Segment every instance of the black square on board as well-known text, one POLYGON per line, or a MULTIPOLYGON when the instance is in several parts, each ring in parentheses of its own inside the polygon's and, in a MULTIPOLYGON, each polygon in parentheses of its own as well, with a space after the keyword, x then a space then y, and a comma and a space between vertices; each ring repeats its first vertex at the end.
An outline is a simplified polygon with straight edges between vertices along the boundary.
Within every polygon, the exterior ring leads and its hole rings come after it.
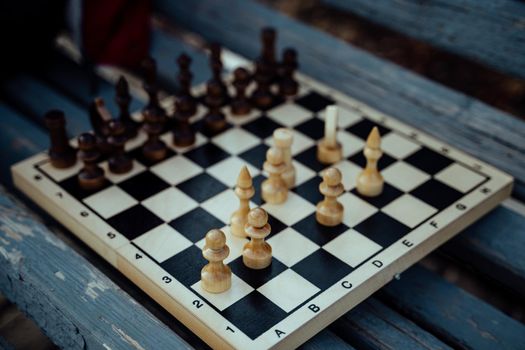
POLYGON ((222 312, 223 316, 235 325, 239 329, 253 340, 258 337, 287 316, 287 313, 257 291, 254 291, 227 308, 222 312))
POLYGON ((347 231, 349 227, 342 223, 336 226, 330 227, 319 224, 316 219, 316 215, 317 214, 313 213, 292 226, 292 228, 315 243, 321 246, 326 244, 335 238, 340 234, 347 231))
POLYGON ((176 186, 177 187, 193 199, 200 203, 204 202, 206 200, 227 189, 227 187, 213 177, 206 173, 201 173, 181 183, 176 186))
POLYGON ((404 193, 386 182, 384 182, 383 190, 381 194, 375 197, 369 197, 361 195, 355 187, 351 192, 356 195, 360 198, 377 208, 381 208, 385 206, 402 195, 404 193))
POLYGON ((166 260, 160 264, 163 269, 187 287, 189 287, 200 280, 200 274, 201 270, 207 263, 207 262, 202 255, 202 250, 193 245, 188 248, 166 260))
POLYGON ((156 175, 149 171, 145 171, 124 181, 117 185, 121 188, 127 193, 136 199, 141 201, 154 195, 171 186, 156 175))
POLYGON ((424 147, 404 159, 405 162, 410 164, 420 169, 429 174, 433 175, 440 171, 452 163, 453 161, 447 157, 439 153, 424 147))
POLYGON ((266 159, 266 153, 269 147, 265 143, 261 143, 256 146, 240 154, 239 153, 239 157, 243 159, 249 163, 257 168, 262 168, 263 163, 266 159))
POLYGON ((295 100, 295 103, 315 113, 316 113, 324 109, 329 105, 335 104, 335 101, 314 91, 313 91, 295 100))
MULTIPOLYGON (((252 179, 252 184, 255 189, 260 189, 261 187, 262 182, 267 179, 264 175, 260 174, 258 175, 252 179)), ((256 190, 254 195, 250 200, 257 205, 260 206, 264 203, 263 202, 260 191, 256 190)))
POLYGON ((452 204, 464 195, 460 192, 435 179, 430 179, 409 193, 418 198, 428 204, 440 210, 445 208, 452 204))
POLYGON ((93 190, 86 190, 80 187, 78 180, 77 175, 73 176, 68 178, 60 182, 59 185, 62 188, 68 193, 77 199, 81 200, 87 197, 103 190, 111 186, 111 183, 105 178, 104 183, 99 189, 93 190))
POLYGON ((129 155, 131 158, 136 160, 144 165, 148 167, 150 167, 163 161, 175 155, 174 151, 168 148, 167 147, 167 152, 166 156, 162 159, 158 160, 151 160, 145 157, 142 152, 142 147, 140 146, 129 151, 129 155))
POLYGON ((164 221, 159 218, 146 208, 139 204, 138 204, 126 210, 107 219, 108 224, 125 236, 128 240, 132 240, 137 237, 146 232, 162 224, 164 221))
POLYGON ((286 228, 287 228, 287 225, 283 223, 279 220, 273 216, 268 213, 268 223, 271 227, 271 233, 265 238, 268 239, 272 237, 280 232, 286 228))
POLYGON ((348 265, 323 249, 319 249, 290 268, 310 282, 318 287, 323 291, 334 284, 345 276, 352 272, 353 268, 348 265))
POLYGON ((382 212, 377 212, 356 226, 354 229, 383 247, 386 248, 406 234, 410 231, 410 228, 401 223, 382 212))
MULTIPOLYGON (((378 169, 381 171, 385 169, 390 165, 396 162, 396 161, 397 160, 385 153, 384 152, 378 162, 378 169)), ((362 151, 358 151, 357 153, 349 157, 350 158, 347 159, 363 168, 366 166, 367 161, 362 151)))
POLYGON ((200 207, 197 208, 171 221, 169 225, 194 243, 202 239, 211 228, 221 228, 226 224, 221 221, 200 207))
POLYGON ((209 142, 185 153, 184 155, 191 160, 202 167, 206 168, 216 163, 229 157, 229 154, 217 146, 209 142))
POLYGON ((383 126, 368 119, 362 119, 362 120, 348 127, 346 130, 355 135, 365 140, 367 139, 374 126, 377 126, 380 134, 382 137, 390 132, 390 129, 383 126))
POLYGON ((282 263, 274 257, 272 257, 272 263, 267 267, 263 269, 258 270, 250 269, 244 265, 242 256, 241 256, 229 263, 232 272, 253 288, 256 289, 260 287, 287 269, 287 267, 282 263))
POLYGON ((295 129, 315 140, 319 140, 324 137, 324 122, 318 118, 314 118, 316 117, 310 119, 295 127, 295 129))
POLYGON ((293 191, 311 203, 315 205, 320 201, 324 199, 324 196, 320 193, 319 188, 320 183, 322 182, 322 178, 316 175, 315 177, 294 188, 293 191))
POLYGON ((318 161, 317 156, 317 146, 313 146, 295 156, 294 159, 300 162, 309 168, 315 171, 316 172, 318 172, 326 168, 326 165, 323 164, 318 161))
POLYGON ((242 128, 248 131, 262 139, 264 139, 272 135, 275 129, 284 126, 271 119, 265 115, 262 116, 246 124, 242 125, 242 128))

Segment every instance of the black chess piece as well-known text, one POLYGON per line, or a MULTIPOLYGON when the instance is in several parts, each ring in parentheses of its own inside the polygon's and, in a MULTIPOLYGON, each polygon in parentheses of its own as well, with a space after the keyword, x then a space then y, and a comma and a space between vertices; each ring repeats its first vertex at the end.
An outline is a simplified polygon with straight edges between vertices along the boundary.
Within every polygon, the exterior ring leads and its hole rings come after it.
POLYGON ((119 119, 124 125, 126 129, 126 136, 130 139, 136 137, 137 135, 139 124, 132 119, 129 111, 129 107, 131 102, 131 96, 129 92, 129 86, 127 80, 121 75, 116 86, 116 91, 115 100, 119 108, 119 119))
POLYGON ((298 68, 297 53, 293 48, 287 48, 283 51, 283 55, 280 69, 281 77, 279 81, 279 94, 284 97, 288 97, 296 95, 298 91, 298 84, 294 77, 294 71, 298 68))
POLYGON ((191 57, 184 53, 183 53, 177 58, 177 63, 179 66, 178 80, 179 84, 179 88, 178 97, 186 97, 186 102, 191 104, 185 107, 191 108, 191 113, 192 115, 196 113, 197 105, 196 101, 194 97, 191 92, 191 84, 193 77, 193 75, 190 70, 191 61, 191 57))
POLYGON ((271 93, 271 79, 268 73, 269 66, 261 59, 256 59, 256 69, 254 79, 257 83, 256 87, 251 96, 251 98, 253 105, 259 108, 264 110, 270 108, 273 104, 275 100, 275 96, 271 93))
POLYGON ((209 134, 216 134, 224 130, 227 126, 225 116, 222 112, 220 107, 224 105, 224 97, 221 91, 221 86, 216 80, 212 80, 207 83, 207 94, 205 100, 205 102, 208 107, 208 111, 204 117, 204 127, 205 131, 209 134))
POLYGON ((97 147, 103 156, 109 155, 112 151, 112 147, 107 141, 110 134, 109 127, 109 123, 111 120, 111 116, 107 110, 104 103, 103 99, 99 98, 95 98, 89 107, 89 112, 90 120, 96 139, 97 147))
POLYGON ((132 170, 133 164, 132 159, 125 152, 125 144, 127 140, 126 133, 125 135, 126 130, 124 124, 119 120, 112 120, 109 124, 109 129, 110 135, 108 138, 108 142, 112 148, 112 152, 110 157, 108 160, 109 168, 112 173, 119 174, 123 174, 128 172, 132 170))
POLYGON ((186 147, 191 145, 195 143, 195 134, 189 122, 190 117, 193 115, 191 108, 192 108, 190 99, 186 96, 181 96, 175 103, 175 109, 174 118, 176 122, 175 128, 173 131, 173 144, 178 147, 186 147))
POLYGON ((81 188, 87 191, 94 191, 103 187, 106 181, 103 169, 97 165, 97 161, 100 157, 100 153, 97 148, 96 137, 89 133, 83 133, 78 138, 78 146, 79 150, 78 155, 79 159, 84 162, 84 167, 78 172, 78 183, 81 188))
POLYGON ((149 57, 142 61, 142 68, 144 76, 143 88, 148 95, 148 102, 142 111, 149 111, 149 113, 157 115, 164 117, 166 116, 166 112, 160 105, 158 97, 157 74, 157 67, 156 62, 153 58, 149 57))
POLYGON ((68 168, 72 166, 76 163, 76 153, 69 143, 67 136, 65 127, 66 123, 65 116, 63 112, 59 110, 50 110, 45 114, 44 118, 47 129, 48 128, 50 136, 50 144, 49 155, 52 165, 57 168, 68 168))
POLYGON ((266 64, 265 74, 267 75, 267 78, 271 84, 276 81, 277 75, 277 65, 275 51, 276 36, 276 32, 274 28, 270 27, 266 27, 261 30, 261 41, 262 47, 260 59, 266 64))
POLYGON ((249 71, 244 68, 240 67, 235 69, 233 73, 234 77, 233 84, 236 90, 236 95, 232 100, 230 105, 231 109, 233 115, 245 115, 250 112, 252 107, 249 99, 246 95, 246 90, 250 83, 251 77, 249 71))
POLYGON ((209 81, 215 81, 220 87, 220 91, 222 96, 223 104, 224 105, 228 103, 230 98, 227 87, 222 78, 223 63, 222 62, 222 51, 221 46, 217 43, 211 43, 210 46, 210 65, 212 72, 212 79, 209 81))
POLYGON ((142 147, 142 152, 144 157, 149 160, 153 162, 159 161, 165 158, 168 152, 167 146, 159 137, 164 129, 165 118, 157 114, 153 114, 146 110, 144 113, 144 123, 143 130, 148 134, 148 139, 144 143, 142 147))

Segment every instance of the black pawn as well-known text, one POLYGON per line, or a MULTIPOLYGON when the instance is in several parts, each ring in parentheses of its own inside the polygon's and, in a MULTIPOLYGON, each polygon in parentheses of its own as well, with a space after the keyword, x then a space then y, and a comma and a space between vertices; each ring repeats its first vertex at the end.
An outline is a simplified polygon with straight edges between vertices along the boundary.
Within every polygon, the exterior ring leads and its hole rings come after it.
POLYGON ((184 97, 191 103, 191 111, 192 115, 196 112, 197 104, 195 99, 191 92, 191 86, 193 75, 190 70, 191 58, 187 54, 183 53, 178 57, 177 62, 179 66, 178 80, 179 84, 179 91, 178 96, 179 98, 184 97))
POLYGON ((164 109, 160 106, 158 98, 157 73, 157 67, 156 63, 154 59, 149 57, 142 61, 142 66, 144 78, 143 87, 148 95, 148 102, 143 110, 148 111, 153 114, 165 117, 166 113, 164 109))
POLYGON ((270 27, 262 28, 261 34, 261 38, 262 50, 260 59, 268 66, 265 72, 267 79, 272 83, 276 80, 277 74, 277 65, 275 52, 276 42, 276 33, 275 29, 270 27))
POLYGON ((109 113, 105 107, 104 101, 100 98, 95 98, 89 107, 90 120, 93 130, 95 134, 97 146, 102 155, 109 155, 112 151, 111 145, 107 141, 110 134, 109 129, 109 122, 111 121, 111 117, 109 113))
POLYGON ((173 144, 178 147, 186 147, 194 144, 195 140, 195 134, 189 122, 189 120, 193 114, 191 108, 191 102, 187 96, 183 96, 176 101, 175 105, 175 109, 174 118, 176 122, 175 128, 173 132, 173 144))
POLYGON ((148 139, 144 143, 142 147, 142 152, 145 158, 153 162, 155 162, 163 159, 166 157, 168 150, 166 145, 159 137, 164 129, 165 118, 156 114, 153 114, 148 111, 144 111, 144 123, 143 130, 148 134, 148 139))
POLYGON ((50 136, 50 144, 49 155, 52 165, 57 168, 67 168, 73 166, 76 161, 76 153, 69 143, 67 136, 65 127, 66 123, 65 117, 63 112, 59 110, 51 110, 45 114, 44 118, 47 129, 48 128, 50 136))
POLYGON ((119 119, 124 125, 126 129, 126 135, 129 139, 133 138, 137 136, 138 128, 138 124, 132 119, 129 111, 129 107, 131 102, 131 96, 129 92, 129 86, 127 80, 121 75, 116 86, 116 93, 115 100, 119 108, 119 119))
POLYGON ((222 112, 221 108, 224 104, 224 97, 221 91, 221 87, 219 83, 213 80, 207 83, 207 93, 205 101, 208 107, 208 111, 204 117, 204 128, 206 133, 214 135, 224 130, 227 126, 225 116, 222 112))
POLYGON ((251 79, 250 73, 244 68, 240 67, 240 68, 235 69, 233 73, 234 77, 233 84, 236 90, 236 94, 231 103, 231 108, 232 114, 237 115, 245 115, 250 112, 252 107, 250 102, 246 94, 246 90, 250 83, 251 79))
POLYGON ((284 97, 288 97, 296 95, 298 91, 298 84, 294 77, 294 72, 298 67, 297 56, 297 52, 291 48, 287 48, 283 51, 283 55, 281 65, 281 78, 279 82, 279 95, 284 97))
POLYGON ((269 65, 260 59, 256 60, 256 69, 254 79, 257 83, 256 87, 251 96, 251 98, 253 105, 261 109, 265 110, 271 107, 275 101, 275 97, 271 91, 271 81, 270 76, 268 73, 269 65))
POLYGON ((100 157, 100 153, 97 148, 96 139, 94 135, 87 133, 83 133, 78 138, 78 145, 79 149, 78 156, 80 160, 84 162, 84 167, 78 172, 78 183, 81 188, 87 191, 94 191, 103 187, 106 181, 103 169, 97 165, 97 161, 100 157))
POLYGON ((117 174, 122 174, 131 171, 133 165, 132 160, 125 152, 125 144, 127 140, 126 133, 125 125, 118 120, 112 120, 109 124, 110 135, 108 138, 108 142, 112 148, 112 153, 108 161, 110 172, 117 174))
POLYGON ((229 102, 229 96, 227 88, 222 78, 223 63, 222 62, 222 51, 221 46, 217 43, 211 43, 210 46, 210 65, 212 72, 212 78, 210 81, 216 82, 220 87, 223 100, 223 105, 229 102))

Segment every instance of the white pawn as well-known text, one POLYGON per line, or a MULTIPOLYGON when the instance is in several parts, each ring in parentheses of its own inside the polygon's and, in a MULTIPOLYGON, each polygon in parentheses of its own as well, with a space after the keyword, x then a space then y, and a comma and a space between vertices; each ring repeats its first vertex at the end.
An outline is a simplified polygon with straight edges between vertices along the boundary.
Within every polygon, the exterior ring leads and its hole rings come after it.
POLYGON ((237 185, 235 189, 235 193, 240 201, 240 205, 238 210, 233 213, 230 220, 231 226, 231 230, 232 234, 238 237, 246 237, 244 229, 245 225, 247 221, 247 216, 250 210, 249 204, 249 200, 254 196, 255 192, 253 185, 252 178, 246 166, 243 166, 238 177, 237 181, 237 185))
POLYGON ((382 151, 380 147, 381 139, 378 128, 374 127, 368 136, 364 150, 364 154, 367 161, 366 167, 359 175, 357 179, 357 190, 361 195, 371 197, 377 196, 382 193, 383 189, 384 181, 382 176, 378 170, 377 165, 378 160, 382 157, 382 151))
POLYGON ((248 221, 245 227, 245 231, 250 240, 243 248, 243 263, 248 267, 254 269, 263 269, 269 266, 272 260, 272 248, 264 239, 270 234, 271 228, 268 222, 268 216, 265 210, 261 208, 253 208, 248 215, 248 221))
POLYGON ((285 170, 282 174, 282 178, 288 188, 291 188, 295 186, 296 177, 296 173, 294 165, 292 164, 291 147, 293 140, 293 135, 290 129, 284 128, 277 128, 273 134, 273 138, 275 147, 279 148, 283 153, 283 160, 286 166, 285 170))
POLYGON ((288 194, 288 190, 285 183, 281 177, 281 175, 286 169, 286 165, 283 160, 283 153, 279 148, 273 147, 266 152, 266 160, 263 165, 263 169, 269 174, 269 178, 262 183, 261 188, 262 197, 265 202, 272 204, 279 204, 285 202, 288 194))
POLYGON ((323 179, 319 187, 320 191, 326 198, 318 203, 316 209, 316 219, 319 224, 326 226, 337 226, 342 222, 344 209, 341 203, 337 202, 337 198, 344 190, 342 183, 342 178, 341 172, 337 169, 332 167, 325 170, 322 175, 323 179))
POLYGON ((227 291, 231 286, 231 269, 223 263, 223 260, 227 258, 229 254, 229 248, 226 244, 226 238, 224 233, 218 229, 212 229, 206 234, 205 241, 205 245, 202 252, 205 259, 210 262, 201 269, 201 285, 204 290, 211 293, 221 293, 227 291))

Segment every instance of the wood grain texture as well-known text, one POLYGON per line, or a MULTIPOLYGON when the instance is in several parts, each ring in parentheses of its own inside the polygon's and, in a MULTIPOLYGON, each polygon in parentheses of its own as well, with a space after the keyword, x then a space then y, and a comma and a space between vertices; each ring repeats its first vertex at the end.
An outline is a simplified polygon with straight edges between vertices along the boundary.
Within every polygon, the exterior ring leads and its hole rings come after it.
POLYGON ((493 67, 503 72, 523 78, 525 77, 525 27, 523 23, 525 15, 525 5, 519 1, 507 0, 503 1, 451 0, 412 1, 408 0, 393 1, 383 0, 377 1, 355 0, 323 0, 323 2, 338 9, 351 12, 374 22, 446 50, 493 67))
POLYGON ((259 32, 262 27, 270 25, 276 27, 279 33, 278 50, 288 45, 296 48, 300 54, 299 61, 303 72, 380 110, 450 143, 461 149, 506 171, 516 177, 515 195, 525 199, 525 149, 522 145, 525 134, 525 124, 509 115, 488 106, 465 95, 439 85, 367 53, 331 36, 289 18, 253 1, 217 1, 203 0, 186 3, 157 0, 155 4, 156 10, 181 25, 200 34, 209 41, 218 41, 233 50, 252 59, 260 53, 259 32))
POLYGON ((387 304, 393 307, 427 329, 432 329, 434 333, 449 344, 453 344, 454 348, 473 349, 523 349, 525 345, 525 325, 505 315, 498 310, 453 285, 446 282, 439 276, 419 266, 415 266, 403 273, 399 281, 393 281, 380 292, 381 298, 387 301, 387 304))
POLYGON ((66 348, 100 348, 107 347, 117 349, 190 348, 190 346, 127 295, 104 275, 53 235, 30 210, 5 192, 4 188, 0 186, 0 257, 1 275, 0 286, 4 295, 16 304, 35 321, 58 346, 66 348))
POLYGON ((374 349, 404 349, 408 350, 423 349, 451 349, 447 345, 409 320, 402 316, 374 298, 370 298, 339 319, 329 327, 342 338, 354 344, 357 348, 374 349))

